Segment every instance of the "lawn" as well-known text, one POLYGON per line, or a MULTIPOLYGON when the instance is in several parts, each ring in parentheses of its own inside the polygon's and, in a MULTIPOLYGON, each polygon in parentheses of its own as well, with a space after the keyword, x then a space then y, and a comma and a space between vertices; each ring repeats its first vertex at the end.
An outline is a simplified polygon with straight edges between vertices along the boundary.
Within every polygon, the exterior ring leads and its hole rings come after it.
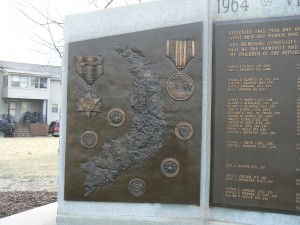
POLYGON ((0 191, 19 191, 46 190, 53 191, 57 190, 58 150, 59 138, 51 137, 14 138, 4 138, 0 139, 0 191))

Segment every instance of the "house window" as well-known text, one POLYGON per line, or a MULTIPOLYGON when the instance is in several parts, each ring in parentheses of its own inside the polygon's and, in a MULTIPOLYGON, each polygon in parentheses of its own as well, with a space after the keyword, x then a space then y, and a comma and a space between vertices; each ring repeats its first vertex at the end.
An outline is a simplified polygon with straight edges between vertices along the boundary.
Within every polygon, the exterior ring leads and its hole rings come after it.
POLYGON ((52 113, 58 113, 58 104, 52 104, 52 108, 51 106, 52 110, 51 109, 52 113))
POLYGON ((33 88, 38 88, 39 86, 39 78, 37 77, 30 77, 30 87, 33 88))
POLYGON ((28 88, 29 86, 29 77, 27 76, 20 76, 20 87, 23 88, 28 88))
POLYGON ((37 88, 46 89, 47 87, 47 78, 41 77, 36 77, 24 76, 12 75, 11 78, 11 87, 31 88, 37 88))
POLYGON ((8 76, 6 75, 4 76, 3 77, 3 88, 9 87, 8 86, 8 76))
POLYGON ((14 87, 20 87, 20 76, 14 75, 11 77, 11 86, 14 87))
POLYGON ((40 78, 40 88, 47 88, 47 78, 40 78))

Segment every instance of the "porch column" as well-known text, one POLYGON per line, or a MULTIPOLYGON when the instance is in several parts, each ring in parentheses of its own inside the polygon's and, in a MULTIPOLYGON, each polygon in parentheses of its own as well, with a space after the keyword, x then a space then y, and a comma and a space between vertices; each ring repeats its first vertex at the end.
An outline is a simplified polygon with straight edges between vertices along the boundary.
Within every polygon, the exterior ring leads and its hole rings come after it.
POLYGON ((8 114, 7 112, 7 118, 9 122, 11 122, 10 119, 9 115, 10 113, 10 98, 8 98, 8 110, 7 108, 8 112, 7 110, 8 114))
POLYGON ((47 124, 48 116, 48 100, 43 100, 43 109, 42 114, 44 122, 45 123, 47 124))

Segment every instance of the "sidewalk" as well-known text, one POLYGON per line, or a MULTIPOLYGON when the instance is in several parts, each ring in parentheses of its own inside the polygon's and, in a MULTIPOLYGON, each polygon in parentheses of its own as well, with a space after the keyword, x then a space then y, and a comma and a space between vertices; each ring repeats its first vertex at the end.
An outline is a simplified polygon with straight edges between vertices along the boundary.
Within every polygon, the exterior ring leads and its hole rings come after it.
POLYGON ((57 204, 56 202, 47 205, 30 210, 24 212, 0 219, 0 225, 56 225, 57 204))

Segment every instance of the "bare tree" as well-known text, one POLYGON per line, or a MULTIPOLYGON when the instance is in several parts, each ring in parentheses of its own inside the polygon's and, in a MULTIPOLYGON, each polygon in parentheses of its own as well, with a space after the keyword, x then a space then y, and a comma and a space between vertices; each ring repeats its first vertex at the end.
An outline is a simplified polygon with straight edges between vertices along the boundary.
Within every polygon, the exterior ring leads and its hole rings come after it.
MULTIPOLYGON (((64 21, 61 15, 57 11, 50 7, 49 1, 45 9, 38 8, 27 0, 13 0, 12 2, 15 8, 26 18, 31 21, 34 26, 26 28, 33 36, 32 41, 41 46, 42 46, 51 51, 54 51, 59 58, 62 58, 63 54, 63 31, 64 21)), ((107 8, 113 5, 113 4, 119 0, 88 0, 88 3, 92 5, 97 9, 99 8, 100 2, 103 8, 107 8), (106 4, 103 7, 103 2, 106 4)), ((125 1, 125 5, 130 4, 130 0, 121 0, 125 1)), ((138 2, 142 2, 142 0, 137 0, 138 2)), ((40 49, 38 52, 42 53, 40 49)))
MULTIPOLYGON (((20 1, 13 1, 12 3, 15 8, 25 17, 32 22, 32 26, 26 28, 32 35, 31 40, 35 43, 46 48, 47 49, 55 52, 59 58, 62 58, 63 42, 62 34, 63 32, 63 27, 64 23, 63 19, 58 12, 54 10, 50 10, 49 4, 44 10, 38 8, 31 3, 25 0, 20 1)), ((37 51, 42 53, 42 50, 37 51)))
MULTIPOLYGON (((113 3, 118 1, 113 0, 105 0, 106 1, 106 5, 102 8, 107 8, 113 4, 113 3)), ((96 8, 100 8, 98 6, 99 1, 103 2, 104 0, 90 0, 91 5, 92 3, 96 8)), ((122 0, 124 1, 126 5, 130 4, 130 0, 122 0)), ((140 3, 143 1, 141 0, 135 0, 140 3)))
MULTIPOLYGON (((115 0, 106 0, 106 6, 105 4, 104 8, 108 8, 114 1, 115 0)), ((98 0, 91 0, 90 3, 93 4, 96 8, 100 8, 98 6, 98 0)))

